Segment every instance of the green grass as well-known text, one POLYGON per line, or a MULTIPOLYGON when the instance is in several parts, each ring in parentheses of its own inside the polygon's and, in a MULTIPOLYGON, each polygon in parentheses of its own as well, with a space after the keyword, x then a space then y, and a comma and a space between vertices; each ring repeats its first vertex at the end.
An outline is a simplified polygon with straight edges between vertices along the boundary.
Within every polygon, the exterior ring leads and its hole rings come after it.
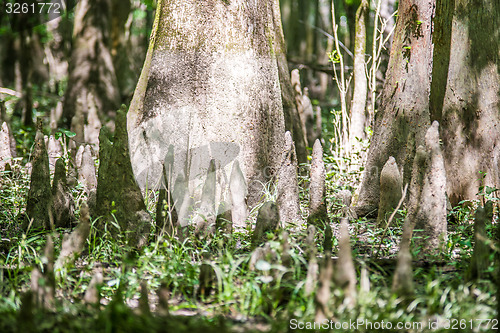
MULTIPOLYGON (((313 294, 306 297, 304 290, 308 264, 305 252, 306 225, 288 227, 291 266, 285 267, 282 262, 282 234, 270 235, 269 245, 275 256, 262 259, 253 271, 249 270, 251 226, 228 237, 217 233, 210 239, 201 240, 192 236, 181 242, 174 238, 150 236, 149 245, 139 251, 130 248, 123 237, 111 232, 115 225, 109 222, 100 234, 95 228, 97 217, 93 217, 90 236, 83 254, 74 264, 66 266, 57 282, 57 299, 54 311, 40 310, 32 311, 32 321, 39 331, 55 331, 64 327, 78 331, 144 331, 159 330, 163 327, 180 327, 177 332, 190 331, 220 332, 235 326, 245 330, 260 328, 280 332, 289 328, 291 318, 303 322, 314 321, 316 307, 313 294), (136 308, 140 295, 140 285, 144 280, 147 284, 152 303, 156 304, 154 293, 163 284, 170 292, 170 318, 140 314, 136 308), (104 282, 101 291, 103 301, 100 310, 83 304, 82 298, 96 269, 103 270, 104 282), (212 293, 203 297, 199 293, 199 271, 204 262, 212 267, 215 274, 212 293), (203 259, 206 253, 210 259, 203 259)), ((389 260, 395 258, 405 211, 400 211, 403 218, 394 221, 382 239, 383 230, 376 228, 374 222, 363 218, 350 222, 351 244, 359 281, 362 266, 368 269, 371 287, 367 292, 358 291, 357 304, 352 308, 345 304, 341 288, 333 288, 330 301, 331 317, 341 323, 363 319, 367 322, 415 323, 420 322, 426 325, 435 321, 459 320, 496 319, 496 297, 494 253, 485 279, 467 283, 464 278, 473 247, 473 212, 478 202, 466 202, 450 211, 449 222, 448 251, 443 259, 449 264, 426 267, 414 267, 415 297, 410 300, 398 298, 390 291, 394 267, 383 266, 373 255, 378 252, 379 256, 389 260)), ((0 255, 0 331, 10 332, 23 320, 22 296, 29 288, 32 267, 43 269, 46 262, 43 253, 48 233, 32 231, 25 236, 18 227, 24 208, 29 179, 24 170, 16 166, 13 176, 2 175, 1 212, 2 245, 0 255)), ((328 207, 335 207, 333 194, 347 186, 338 186, 339 176, 328 179, 328 207)), ((57 257, 63 235, 70 230, 57 230, 53 235, 57 257)), ((308 194, 306 189, 300 189, 302 213, 306 218, 308 194)), ((268 186, 261 203, 276 196, 274 187, 268 186)), ((76 202, 84 200, 83 190, 80 185, 73 192, 76 202)), ((320 232, 316 244, 318 253, 322 255, 324 235, 320 232)), ((148 208, 154 212, 155 194, 149 197, 148 208)), ((477 329, 478 323, 474 322, 474 332, 488 332, 477 329)), ((253 209, 250 219, 255 219, 257 210, 253 209)), ((306 184, 308 179, 302 175, 300 182, 306 184)), ((331 218, 335 222, 338 216, 332 213, 331 218)), ((495 231, 493 227, 488 230, 492 236, 495 231)), ((338 243, 334 238, 334 253, 338 243)), ((363 328, 359 332, 375 331, 363 328)), ((344 175, 349 180, 353 175, 344 175)))

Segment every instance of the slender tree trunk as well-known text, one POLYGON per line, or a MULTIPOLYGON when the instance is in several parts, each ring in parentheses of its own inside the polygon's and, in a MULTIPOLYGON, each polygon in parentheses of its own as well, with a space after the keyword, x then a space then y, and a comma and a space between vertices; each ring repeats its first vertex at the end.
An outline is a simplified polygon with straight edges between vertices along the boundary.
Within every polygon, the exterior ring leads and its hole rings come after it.
POLYGON ((111 6, 111 54, 113 61, 113 66, 115 70, 120 94, 120 96, 125 97, 125 100, 130 100, 137 82, 138 74, 133 72, 131 53, 128 51, 132 48, 129 42, 129 37, 131 33, 130 28, 130 23, 127 27, 131 10, 131 4, 130 0, 112 0, 111 6))
POLYGON ((349 135, 350 139, 350 144, 354 151, 359 151, 360 146, 357 139, 364 139, 365 137, 364 129, 366 118, 365 111, 367 95, 367 84, 365 56, 366 46, 366 24, 369 11, 369 4, 368 0, 362 0, 356 14, 356 30, 354 50, 354 86, 353 97, 351 106, 350 131, 349 135))
POLYGON ((110 35, 111 25, 109 20, 110 16, 111 0, 83 0, 78 2, 75 11, 75 20, 73 30, 73 48, 69 65, 68 87, 65 96, 63 106, 63 123, 70 128, 72 118, 76 113, 80 117, 85 118, 89 111, 89 105, 95 105, 100 115, 111 115, 119 106, 120 98, 116 76, 110 51, 110 35))
POLYGON ((304 139, 304 132, 307 130, 302 125, 299 114, 290 78, 290 72, 288 66, 286 55, 286 48, 282 25, 280 12, 278 11, 275 15, 276 17, 273 21, 273 30, 275 34, 274 38, 275 42, 276 54, 279 78, 281 89, 281 95, 284 114, 285 130, 291 132, 293 140, 295 144, 296 153, 299 164, 303 163, 307 163, 307 156, 306 143, 304 139))
MULTIPOLYGON (((380 10, 380 16, 384 21, 385 19, 385 28, 383 32, 384 36, 384 38, 388 36, 391 31, 393 30, 395 23, 395 16, 393 16, 394 11, 397 9, 396 2, 396 0, 382 0, 380 10)), ((392 42, 392 36, 389 40, 389 48, 392 42)))
MULTIPOLYGON (((393 39, 393 34, 395 26, 396 17, 394 13, 397 9, 396 0, 382 0, 380 8, 380 19, 379 26, 383 31, 381 38, 387 41, 386 45, 381 50, 379 59, 380 65, 379 63, 378 69, 375 74, 376 78, 376 86, 379 86, 379 89, 375 89, 378 91, 383 86, 385 79, 390 55, 390 51, 393 39)), ((375 110, 377 109, 377 105, 375 105, 375 110)), ((376 2, 379 0, 375 0, 375 4, 376 2)))
MULTIPOLYGON (((349 36, 346 40, 346 46, 352 53, 354 49, 356 42, 357 14, 357 10, 361 4, 361 0, 353 0, 349 1, 343 0, 343 5, 345 12, 349 36)), ((353 65, 353 59, 345 56, 346 60, 346 65, 353 65)))
POLYGON ((284 52, 276 35, 275 27, 280 26, 278 1, 206 1, 190 0, 182 1, 164 0, 158 2, 156 19, 146 60, 128 114, 128 125, 132 163, 136 177, 143 188, 154 188, 158 183, 163 161, 170 145, 174 146, 174 174, 185 176, 187 190, 194 192, 199 188, 211 159, 215 160, 217 171, 216 204, 227 197, 227 186, 233 161, 238 160, 248 186, 248 203, 253 206, 262 195, 263 185, 278 171, 284 138, 284 122, 279 73, 277 62, 284 52))

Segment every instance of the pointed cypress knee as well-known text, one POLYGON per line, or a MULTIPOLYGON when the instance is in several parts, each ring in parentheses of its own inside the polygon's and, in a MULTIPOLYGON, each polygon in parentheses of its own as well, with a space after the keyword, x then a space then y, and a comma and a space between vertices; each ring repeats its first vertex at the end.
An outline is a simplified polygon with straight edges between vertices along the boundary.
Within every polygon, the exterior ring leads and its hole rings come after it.
POLYGON ((326 171, 323 159, 323 149, 319 140, 317 140, 314 144, 311 163, 310 180, 310 185, 309 192, 310 196, 309 211, 308 224, 312 224, 319 228, 323 229, 325 224, 328 223, 328 217, 325 203, 326 189, 325 185, 326 171))
POLYGON ((432 125, 427 131, 425 138, 425 147, 419 146, 417 150, 413 164, 407 217, 412 221, 415 230, 420 230, 415 240, 417 245, 422 246, 421 255, 426 255, 439 256, 445 247, 447 234, 447 218, 446 183, 446 174, 443 156, 440 145, 439 138, 439 124, 435 120, 432 125))
POLYGON ((195 226, 195 234, 204 236, 208 233, 212 233, 215 229, 216 216, 215 207, 216 185, 216 172, 215 161, 216 160, 212 159, 209 164, 207 175, 202 191, 200 207, 197 214, 194 218, 193 222, 195 226))
POLYGON ((278 209, 275 203, 270 201, 263 204, 258 213, 256 224, 254 231, 252 235, 252 247, 255 247, 262 243, 266 241, 266 234, 269 232, 273 233, 277 228, 279 224, 279 214, 278 209))
POLYGON ((63 159, 59 158, 56 162, 52 190, 52 214, 55 227, 61 227, 66 228, 70 227, 74 220, 74 201, 73 196, 68 188, 66 174, 66 167, 63 159))
POLYGON ((43 273, 37 268, 33 269, 31 277, 31 290, 35 298, 36 305, 47 310, 54 310, 55 306, 54 302, 55 300, 55 291, 54 262, 54 244, 51 236, 49 234, 43 254, 43 273))
POLYGON ((55 271, 59 273, 62 268, 69 263, 74 262, 76 256, 78 256, 83 250, 87 241, 90 231, 91 224, 88 205, 84 202, 80 208, 80 215, 79 222, 77 228, 72 231, 71 234, 64 236, 63 240, 60 253, 55 264, 55 271))
POLYGON ((406 299, 411 299, 414 293, 413 273, 412 266, 412 256, 410 250, 410 246, 413 233, 413 223, 408 216, 403 224, 403 232, 399 247, 400 249, 398 254, 396 270, 395 271, 392 286, 392 291, 397 295, 406 299))
POLYGON ((380 180, 380 197, 377 221, 377 226, 382 228, 386 226, 386 222, 389 217, 397 206, 401 198, 403 189, 402 178, 395 160, 391 155, 381 171, 380 180))
POLYGON ((143 280, 140 285, 139 311, 143 317, 147 317, 151 316, 151 311, 149 301, 149 295, 148 297, 149 291, 148 292, 147 281, 143 280))
POLYGON ((306 279, 304 287, 304 296, 310 296, 315 289, 316 289, 318 281, 318 272, 319 268, 317 260, 315 256, 313 256, 309 258, 306 279))
POLYGON ((412 264, 412 258, 409 247, 408 243, 403 243, 398 254, 396 270, 395 270, 392 287, 392 291, 398 296, 407 299, 411 298, 414 293, 413 275, 412 264))
POLYGON ((232 218, 233 226, 237 227, 242 228, 246 226, 246 221, 248 214, 246 199, 248 192, 247 185, 243 174, 239 165, 238 159, 233 162, 232 170, 230 177, 230 185, 229 183, 231 201, 232 213, 232 218))
POLYGON ((80 168, 78 170, 78 179, 83 185, 87 194, 89 195, 91 191, 97 189, 97 180, 94 159, 92 155, 92 149, 90 145, 85 145, 81 158, 80 164, 80 168))
POLYGON ((316 293, 315 301, 316 305, 316 309, 315 322, 323 322, 327 319, 331 318, 331 311, 329 307, 330 300, 331 296, 331 286, 333 274, 333 262, 330 255, 324 257, 324 260, 320 272, 318 283, 318 289, 316 293))
MULTIPOLYGON (((120 231, 125 232, 129 243, 133 247, 141 247, 145 245, 151 226, 151 218, 145 206, 142 194, 133 174, 130 158, 128 143, 128 137, 126 127, 126 109, 123 105, 117 112, 114 139, 109 158, 101 156, 104 160, 103 173, 99 175, 99 182, 97 188, 97 211, 104 216, 104 220, 108 221, 116 219, 119 225, 120 231), (110 215, 113 210, 114 216, 110 215)), ((116 234, 119 230, 111 230, 116 234)))
POLYGON ((288 130, 285 134, 285 147, 282 158, 282 162, 278 173, 277 188, 278 194, 277 203, 281 220, 284 224, 295 223, 299 222, 301 219, 300 212, 299 197, 298 178, 297 174, 298 166, 297 158, 295 150, 295 146, 292 139, 291 133, 288 130))
POLYGON ((51 200, 51 192, 49 166, 48 155, 45 145, 43 133, 41 131, 41 119, 38 123, 31 164, 32 166, 30 185, 28 193, 26 211, 26 218, 23 224, 23 230, 27 230, 31 223, 31 228, 40 228, 47 229, 51 228, 50 223, 49 215, 51 200))
POLYGON ((217 213, 216 226, 216 230, 220 232, 224 235, 228 236, 232 234, 232 217, 231 208, 230 204, 224 201, 221 201, 218 208, 217 213))
POLYGON ((207 252, 203 256, 203 262, 200 267, 199 280, 199 289, 198 296, 201 298, 205 298, 209 296, 213 288, 216 279, 216 275, 214 270, 210 262, 210 256, 207 252))
POLYGON ((318 274, 319 268, 317 258, 315 239, 316 235, 316 228, 312 225, 310 225, 307 230, 307 235, 305 241, 305 251, 304 255, 308 262, 308 267, 306 280, 305 285, 305 296, 310 295, 316 288, 318 280, 318 274))
POLYGON ((348 220, 342 217, 340 225, 339 252, 336 267, 335 282, 343 289, 346 303, 353 307, 356 299, 356 273, 353 262, 350 241, 348 226, 348 220))
MULTIPOLYGON (((94 207, 89 206, 92 216, 103 216, 107 214, 107 210, 111 204, 110 200, 109 187, 110 180, 108 171, 113 147, 113 143, 111 142, 112 134, 107 126, 102 126, 99 135, 99 165, 97 181, 96 204, 94 207)), ((103 221, 98 221, 98 227, 103 229, 103 221)), ((78 161, 82 159, 77 157, 76 160, 78 169, 78 161)))
POLYGON ((48 156, 49 160, 49 169, 51 174, 53 174, 55 170, 56 162, 57 160, 63 156, 63 149, 60 141, 55 139, 56 138, 52 135, 51 135, 48 140, 47 147, 48 156))
POLYGON ((313 256, 316 257, 316 244, 315 242, 317 230, 315 226, 313 225, 309 225, 307 229, 307 235, 305 241, 305 256, 307 260, 313 256))
POLYGON ((103 276, 101 271, 97 271, 93 276, 85 292, 83 300, 86 304, 97 307, 100 303, 101 297, 99 290, 100 290, 100 287, 103 283, 103 276))
POLYGON ((192 210, 193 200, 190 194, 190 190, 189 183, 186 179, 182 171, 178 175, 175 182, 173 196, 175 201, 174 204, 177 210, 178 206, 178 231, 184 230, 184 232, 187 227, 189 222, 189 216, 192 210))
POLYGON ((370 290, 370 283, 369 274, 367 269, 364 265, 361 270, 360 283, 360 292, 363 293, 368 293, 370 290))

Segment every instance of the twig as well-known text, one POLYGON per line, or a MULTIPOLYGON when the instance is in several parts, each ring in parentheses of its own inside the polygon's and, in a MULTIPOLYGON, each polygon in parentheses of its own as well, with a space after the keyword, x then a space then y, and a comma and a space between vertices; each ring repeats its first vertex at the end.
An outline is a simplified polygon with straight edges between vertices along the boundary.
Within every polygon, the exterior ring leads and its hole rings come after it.
POLYGON ((13 96, 20 98, 22 97, 22 94, 18 92, 8 88, 0 87, 0 94, 5 94, 13 96))
MULTIPOLYGON (((336 38, 324 30, 314 25, 303 21, 304 20, 300 20, 297 22, 305 24, 311 27, 319 32, 329 39, 334 40, 336 38)), ((345 44, 340 41, 338 41, 341 48, 352 58, 354 57, 352 52, 345 46, 345 44)))

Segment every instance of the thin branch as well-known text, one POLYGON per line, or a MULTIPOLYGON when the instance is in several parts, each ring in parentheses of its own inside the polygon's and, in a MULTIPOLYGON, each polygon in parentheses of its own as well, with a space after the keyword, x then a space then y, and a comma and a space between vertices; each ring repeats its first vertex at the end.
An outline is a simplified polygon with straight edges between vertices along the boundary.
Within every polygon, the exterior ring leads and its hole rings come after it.
MULTIPOLYGON (((299 23, 302 23, 308 25, 322 34, 329 39, 334 40, 336 38, 324 30, 314 25, 303 21, 304 20, 299 20, 299 23)), ((354 57, 352 52, 340 41, 339 40, 339 44, 342 49, 352 58, 354 57)))
POLYGON ((0 94, 5 94, 17 97, 17 98, 21 98, 22 96, 22 94, 18 92, 8 88, 0 87, 0 94))

